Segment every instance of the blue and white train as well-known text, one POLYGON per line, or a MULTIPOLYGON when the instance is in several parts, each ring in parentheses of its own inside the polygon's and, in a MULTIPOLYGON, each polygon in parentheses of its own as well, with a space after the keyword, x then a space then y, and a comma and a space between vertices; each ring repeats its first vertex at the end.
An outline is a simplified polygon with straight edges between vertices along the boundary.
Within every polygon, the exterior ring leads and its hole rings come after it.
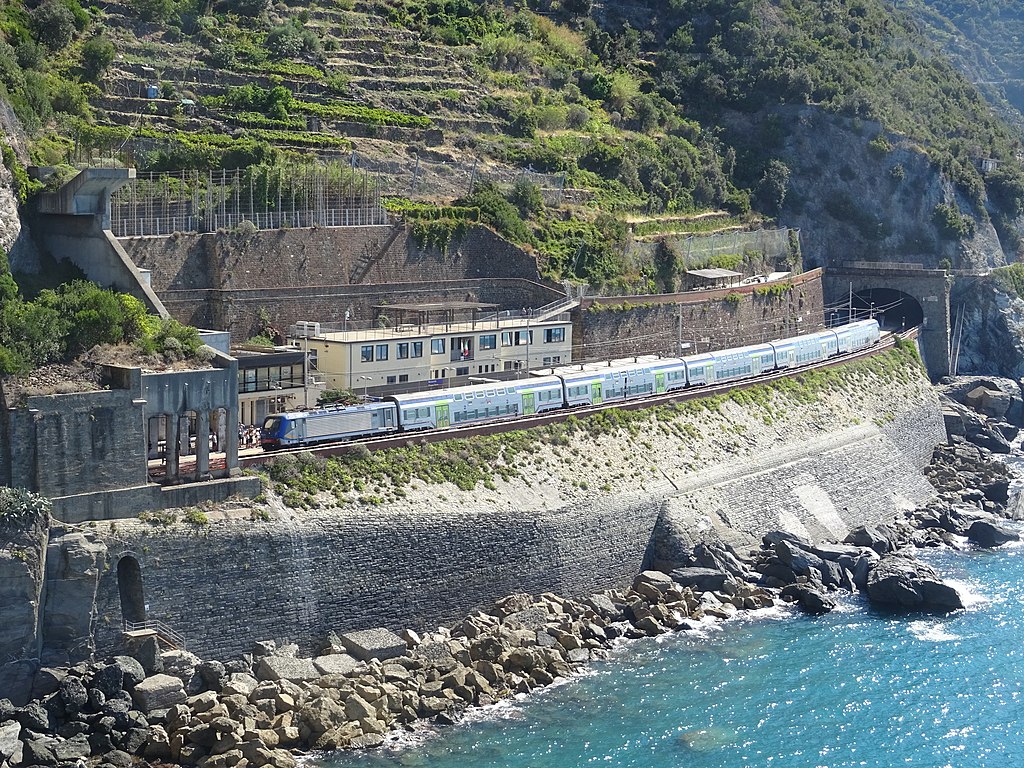
POLYGON ((683 389, 758 377, 769 372, 803 366, 871 346, 880 340, 880 329, 876 320, 864 320, 831 329, 781 340, 677 358, 650 356, 556 368, 523 380, 479 384, 436 391, 391 395, 376 403, 279 414, 268 417, 263 424, 261 442, 264 450, 319 444, 397 432, 432 430, 511 419, 562 409, 642 398, 683 389))

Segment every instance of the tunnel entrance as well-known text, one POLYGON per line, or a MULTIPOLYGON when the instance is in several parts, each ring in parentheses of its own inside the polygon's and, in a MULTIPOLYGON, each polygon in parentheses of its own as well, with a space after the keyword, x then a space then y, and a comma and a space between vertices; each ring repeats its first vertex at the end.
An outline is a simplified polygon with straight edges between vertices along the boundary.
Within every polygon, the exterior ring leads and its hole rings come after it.
POLYGON ((897 331, 923 324, 924 314, 922 306, 914 297, 895 289, 887 288, 870 288, 857 291, 852 294, 852 319, 849 299, 840 306, 834 306, 827 310, 827 319, 830 326, 846 323, 849 319, 858 320, 873 317, 878 320, 881 327, 886 330, 897 331))
POLYGON ((118 561, 117 570, 117 576, 122 615, 124 621, 136 623, 146 621, 146 616, 141 568, 137 559, 132 556, 124 556, 118 561))

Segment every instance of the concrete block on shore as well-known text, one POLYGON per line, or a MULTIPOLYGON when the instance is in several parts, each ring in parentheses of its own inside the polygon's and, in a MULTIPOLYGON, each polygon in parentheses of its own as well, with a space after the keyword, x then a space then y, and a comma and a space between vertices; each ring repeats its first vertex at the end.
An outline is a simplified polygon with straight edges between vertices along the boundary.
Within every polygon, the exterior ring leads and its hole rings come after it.
POLYGON ((314 659, 313 664, 320 673, 324 675, 329 675, 333 674, 344 675, 353 670, 360 662, 349 654, 328 654, 314 659))
POLYGON ((284 680, 297 683, 317 679, 320 675, 311 659, 277 656, 266 656, 260 659, 257 675, 260 680, 269 680, 273 681, 284 680))
POLYGON ((368 660, 374 658, 383 660, 404 655, 407 649, 406 642, 396 634, 384 628, 373 628, 339 635, 343 645, 352 656, 360 660, 368 660))

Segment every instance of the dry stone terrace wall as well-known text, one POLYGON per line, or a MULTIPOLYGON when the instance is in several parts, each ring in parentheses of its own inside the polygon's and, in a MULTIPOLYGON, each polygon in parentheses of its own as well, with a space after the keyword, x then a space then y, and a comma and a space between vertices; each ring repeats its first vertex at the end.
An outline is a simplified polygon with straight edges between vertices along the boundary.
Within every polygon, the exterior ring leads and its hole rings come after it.
POLYGON ((302 320, 342 322, 346 308, 354 319, 369 320, 374 304, 449 299, 470 299, 499 303, 506 298, 519 305, 546 304, 560 295, 560 289, 540 279, 535 259, 482 226, 474 227, 463 239, 452 243, 446 254, 435 248, 420 249, 404 225, 264 231, 245 236, 228 233, 180 234, 164 238, 135 238, 120 241, 138 268, 151 270, 153 287, 174 316, 183 322, 229 329, 243 335, 250 332, 257 309, 265 309, 278 328, 302 320))
POLYGON ((271 498, 267 521, 250 519, 246 508, 205 525, 176 524, 167 528, 133 520, 98 523, 95 531, 107 541, 112 566, 100 574, 97 617, 98 647, 112 649, 119 643, 120 607, 116 577, 120 556, 134 556, 141 566, 148 616, 166 622, 189 638, 190 648, 201 655, 224 656, 239 653, 259 638, 292 639, 309 649, 328 632, 377 627, 429 629, 509 593, 553 591, 570 597, 625 584, 646 565, 670 562, 697 539, 722 539, 742 545, 773 529, 804 530, 814 537, 832 538, 859 524, 877 522, 930 498, 934 492, 919 472, 944 434, 937 400, 921 374, 913 381, 886 383, 871 375, 820 395, 817 401, 762 406, 726 401, 717 408, 685 416, 690 427, 671 435, 653 422, 633 436, 621 431, 592 436, 579 434, 565 446, 537 446, 536 455, 523 460, 527 476, 464 492, 450 485, 424 485, 389 503, 355 502, 309 511, 289 510, 271 498))
POLYGON ((574 324, 574 356, 595 359, 654 353, 666 355, 680 355, 679 342, 688 343, 687 354, 758 342, 814 331, 823 327, 824 311, 821 269, 794 277, 792 289, 779 295, 758 294, 767 286, 752 285, 718 290, 666 295, 605 298, 585 301, 574 324))

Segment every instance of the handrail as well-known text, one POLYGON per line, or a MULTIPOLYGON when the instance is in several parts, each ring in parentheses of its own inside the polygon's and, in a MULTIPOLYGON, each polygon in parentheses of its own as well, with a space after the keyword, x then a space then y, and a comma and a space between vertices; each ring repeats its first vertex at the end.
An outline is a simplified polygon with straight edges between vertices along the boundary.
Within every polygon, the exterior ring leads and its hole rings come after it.
POLYGON ((132 622, 124 620, 124 632, 152 630, 161 638, 170 645, 181 650, 186 650, 186 641, 184 636, 161 621, 157 620, 148 620, 140 622, 132 622))

